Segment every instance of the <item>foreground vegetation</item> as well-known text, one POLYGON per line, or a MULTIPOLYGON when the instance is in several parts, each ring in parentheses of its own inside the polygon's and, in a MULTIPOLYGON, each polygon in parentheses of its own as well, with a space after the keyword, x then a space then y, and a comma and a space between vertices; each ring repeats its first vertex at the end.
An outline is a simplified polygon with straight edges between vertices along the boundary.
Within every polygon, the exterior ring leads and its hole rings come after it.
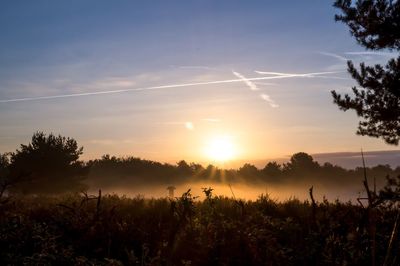
POLYGON ((294 199, 283 202, 277 202, 262 194, 256 201, 246 201, 230 198, 213 196, 211 188, 203 189, 206 199, 200 202, 188 191, 178 198, 145 199, 139 196, 135 198, 120 197, 116 195, 92 196, 81 194, 53 197, 38 196, 3 198, 0 211, 0 265, 7 265, 191 265, 371 265, 371 248, 375 251, 375 261, 381 265, 386 259, 390 266, 400 262, 397 254, 400 246, 398 241, 393 241, 391 249, 388 253, 388 246, 397 214, 396 206, 392 204, 382 204, 377 208, 374 223, 372 229, 368 214, 371 209, 349 203, 302 201, 294 199), (375 230, 374 239, 371 243, 371 229, 375 230))

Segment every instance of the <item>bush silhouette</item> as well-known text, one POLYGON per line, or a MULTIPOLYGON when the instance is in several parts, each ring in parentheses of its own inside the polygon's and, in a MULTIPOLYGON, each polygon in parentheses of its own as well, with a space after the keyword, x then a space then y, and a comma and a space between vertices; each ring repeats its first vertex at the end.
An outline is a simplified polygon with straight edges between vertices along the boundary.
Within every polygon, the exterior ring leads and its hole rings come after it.
POLYGON ((51 134, 47 136, 42 132, 37 132, 32 137, 31 143, 27 145, 21 144, 21 148, 11 155, 10 172, 11 178, 25 177, 12 187, 12 191, 26 194, 49 193, 59 193, 74 190, 79 190, 83 188, 81 181, 88 173, 87 169, 79 159, 80 156, 83 152, 83 148, 78 146, 77 142, 73 139, 51 134))

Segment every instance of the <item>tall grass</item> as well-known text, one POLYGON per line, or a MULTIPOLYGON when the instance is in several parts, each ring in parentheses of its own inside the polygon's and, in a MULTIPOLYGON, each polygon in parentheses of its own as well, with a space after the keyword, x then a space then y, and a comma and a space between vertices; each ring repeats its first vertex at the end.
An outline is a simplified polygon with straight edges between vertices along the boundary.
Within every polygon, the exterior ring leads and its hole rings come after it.
MULTIPOLYGON (((210 188, 204 188, 205 200, 201 201, 195 199, 190 190, 175 199, 161 198, 146 199, 140 196, 133 198, 122 197, 115 195, 100 195, 74 194, 57 197, 18 197, 0 206, 0 265, 6 265, 207 265, 368 265, 371 261, 371 254, 368 231, 368 222, 362 207, 348 202, 314 202, 292 199, 282 202, 271 199, 268 195, 261 195, 256 201, 247 201, 213 195, 210 188)), ((396 207, 380 208, 376 224, 376 244, 375 259, 378 264, 383 264, 396 215, 396 207)), ((399 250, 399 241, 393 241, 391 248, 394 252, 399 250)))

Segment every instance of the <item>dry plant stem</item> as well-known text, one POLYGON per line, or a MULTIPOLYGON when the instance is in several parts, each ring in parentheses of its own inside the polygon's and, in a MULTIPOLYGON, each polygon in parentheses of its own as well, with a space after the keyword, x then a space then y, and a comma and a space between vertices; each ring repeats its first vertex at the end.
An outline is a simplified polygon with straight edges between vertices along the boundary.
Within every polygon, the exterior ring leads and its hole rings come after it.
POLYGON ((368 199, 369 206, 371 206, 373 205, 371 191, 370 191, 368 182, 366 168, 364 156, 362 149, 361 152, 363 167, 364 179, 363 183, 366 190, 367 195, 368 199))
POLYGON ((364 179, 363 183, 367 193, 368 200, 368 204, 367 211, 368 217, 369 231, 371 239, 371 265, 374 266, 376 265, 376 221, 377 215, 376 210, 374 207, 372 195, 370 190, 369 187, 367 176, 365 161, 363 151, 361 148, 361 152, 363 167, 364 179))
POLYGON ((236 198, 232 188, 230 184, 228 184, 231 191, 233 197, 236 202, 236 198))
POLYGON ((312 204, 312 223, 314 227, 316 224, 316 204, 313 194, 313 186, 311 186, 309 190, 309 192, 312 204))
POLYGON ((397 213, 396 219, 394 224, 393 228, 389 242, 387 251, 383 265, 383 266, 387 266, 389 262, 391 251, 392 253, 393 244, 395 241, 396 236, 397 236, 399 224, 400 214, 400 208, 397 213))
POLYGON ((98 220, 100 212, 101 197, 102 193, 101 195, 101 189, 99 189, 99 192, 97 200, 96 211, 96 217, 98 220))

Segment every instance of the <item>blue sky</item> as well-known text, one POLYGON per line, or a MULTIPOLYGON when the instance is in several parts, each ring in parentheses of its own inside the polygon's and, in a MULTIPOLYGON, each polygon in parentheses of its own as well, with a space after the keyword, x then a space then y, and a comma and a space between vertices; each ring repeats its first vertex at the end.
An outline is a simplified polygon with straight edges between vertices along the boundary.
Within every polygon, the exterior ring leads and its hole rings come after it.
POLYGON ((137 156, 164 161, 183 159, 199 161, 207 160, 202 151, 208 140, 216 136, 229 136, 236 147, 238 159, 259 159, 281 157, 300 151, 312 153, 355 151, 362 147, 366 150, 396 149, 380 140, 354 135, 358 120, 355 114, 341 112, 333 105, 330 90, 348 92, 354 83, 346 73, 345 59, 371 63, 384 62, 389 58, 389 54, 366 54, 350 35, 345 25, 333 22, 335 11, 330 1, 305 1, 6 1, 0 2, 0 152, 15 150, 20 143, 27 143, 36 130, 74 137, 84 148, 85 158, 94 158, 106 153, 137 156), (212 81, 238 80, 234 72, 245 78, 276 77, 263 80, 250 80, 251 84, 239 81, 229 83, 203 84, 212 81), (321 73, 314 75, 277 78, 277 74, 259 74, 254 71, 289 73, 321 73), (132 90, 124 92, 81 96, 76 95, 117 90, 132 90), (159 88, 164 85, 204 83, 200 85, 159 88), (71 95, 75 96, 49 99, 35 98, 71 95), (20 98, 33 98, 28 101, 12 101, 20 98), (134 88, 156 88, 134 91, 134 88))

